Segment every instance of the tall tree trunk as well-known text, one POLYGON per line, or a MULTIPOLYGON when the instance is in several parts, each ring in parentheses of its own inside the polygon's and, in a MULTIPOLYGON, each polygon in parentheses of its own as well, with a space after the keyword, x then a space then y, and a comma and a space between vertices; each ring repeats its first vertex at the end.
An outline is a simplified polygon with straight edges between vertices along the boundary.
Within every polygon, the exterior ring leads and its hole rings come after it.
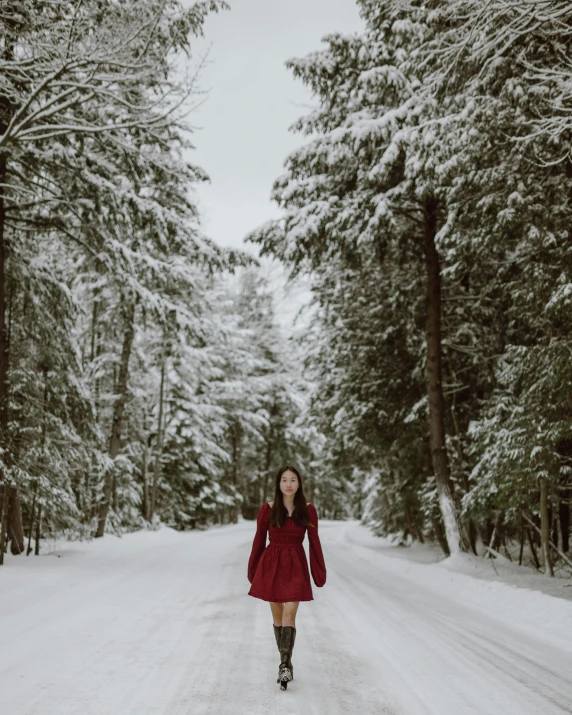
POLYGON ((96 340, 98 325, 98 307, 99 305, 98 300, 94 299, 92 306, 92 321, 91 325, 90 348, 90 360, 93 364, 96 354, 96 350, 97 338, 96 340))
POLYGON ((274 429, 273 426, 272 419, 277 413, 276 403, 274 402, 271 412, 271 420, 267 436, 267 446, 262 487, 262 493, 260 496, 260 503, 262 503, 266 500, 267 496, 269 477, 273 454, 274 429))
MULTIPOLYGON (((5 203, 7 175, 7 155, 0 150, 0 434, 0 446, 7 450, 8 424, 8 386, 9 352, 6 312, 7 277, 6 272, 7 250, 5 239, 6 209, 5 203)), ((6 96, 0 96, 0 136, 6 131, 12 115, 12 104, 6 96)), ((13 59, 13 49, 10 45, 5 51, 4 55, 6 59, 13 59)))
POLYGON ((0 152, 0 446, 5 450, 3 460, 7 462, 7 456, 9 452, 8 435, 8 383, 9 351, 6 318, 6 263, 7 253, 5 241, 5 191, 4 186, 6 182, 6 157, 0 152))
MULTIPOLYGON (((114 407, 109 447, 109 455, 113 461, 118 455, 121 443, 121 436, 125 406, 127 399, 127 392, 129 369, 129 361, 134 337, 135 325, 135 302, 133 301, 128 305, 124 334, 121 361, 117 385, 117 397, 114 407)), ((110 507, 111 497, 113 492, 115 476, 113 465, 106 477, 103 498, 99 508, 97 529, 95 536, 98 538, 103 536, 105 532, 105 526, 110 507)))
POLYGON ((158 489, 159 484, 163 442, 163 424, 164 402, 165 368, 166 370, 166 358, 164 358, 162 363, 160 385, 158 422, 157 427, 157 437, 155 447, 155 456, 151 500, 150 519, 153 519, 155 513, 158 489))
POLYGON ((548 503, 548 480, 543 477, 540 481, 540 509, 541 531, 541 543, 542 563, 545 574, 553 576, 552 564, 550 558, 550 527, 548 503))
POLYGON ((306 482, 308 484, 307 491, 309 503, 315 503, 315 479, 313 475, 314 474, 310 474, 308 479, 307 477, 306 482))
POLYGON ((2 565, 4 561, 4 556, 6 541, 6 537, 8 526, 8 514, 10 491, 8 483, 6 479, 4 479, 2 485, 1 493, 2 499, 0 506, 0 565, 2 565))
MULTIPOLYGON (((42 410, 42 428, 40 448, 41 457, 40 458, 40 463, 43 468, 44 464, 45 448, 47 425, 47 411, 48 389, 48 367, 44 366, 43 374, 44 380, 44 384, 42 410)), ((33 534, 35 515, 35 509, 38 493, 39 479, 34 480, 33 498, 30 517, 28 540, 26 555, 29 556, 32 551, 31 545, 33 534)))
POLYGON ((445 438, 445 425, 444 420, 445 404, 442 386, 441 304, 441 281, 439 259, 435 243, 435 238, 437 231, 437 212, 438 204, 436 198, 430 197, 425 200, 425 244, 427 287, 427 384, 429 415, 429 432, 432 461, 440 507, 448 548, 451 554, 469 550, 464 531, 459 525, 454 496, 454 488, 450 476, 450 470, 445 438))
MULTIPOLYGON (((99 290, 93 299, 92 314, 92 321, 90 343, 90 359, 92 366, 96 358, 100 356, 102 349, 100 337, 101 337, 100 329, 99 311, 100 313, 99 290)), ((100 411, 100 378, 96 376, 94 390, 95 416, 99 421, 100 411)))
POLYGON ((10 550, 13 555, 17 555, 23 553, 25 549, 25 538, 22 515, 21 503, 18 488, 13 485, 10 491, 10 505, 8 516, 8 523, 10 542, 10 550))
POLYGON ((561 498, 559 505, 559 519, 562 543, 562 551, 566 554, 569 550, 570 519, 570 506, 568 502, 561 498))
POLYGON ((530 528, 528 526, 526 530, 534 565, 535 564, 536 569, 540 570, 540 563, 536 551, 533 535, 530 528))
POLYGON ((266 502, 268 486, 270 469, 272 457, 272 430, 268 438, 266 456, 264 470, 264 475, 262 485, 262 492, 260 496, 260 503, 266 502))
POLYGON ((147 433, 147 428, 146 421, 145 418, 143 427, 144 431, 144 449, 141 470, 143 486, 143 497, 142 510, 143 516, 148 522, 150 519, 150 496, 148 475, 149 461, 149 436, 147 433))
MULTIPOLYGON (((7 156, 0 151, 0 426, 2 445, 6 450, 7 444, 8 410, 8 386, 9 352, 6 311, 7 277, 6 272, 7 250, 5 239, 6 210, 5 201, 5 187, 7 179, 7 156)), ((8 117, 2 116, 6 111, 5 98, 0 97, 0 134, 3 134, 7 127, 8 117)))
POLYGON ((34 484, 33 499, 31 508, 28 539, 28 544, 26 554, 28 557, 32 551, 31 543, 32 543, 35 514, 36 503, 38 487, 38 479, 34 480, 34 484))
MULTIPOLYGON (((8 431, 9 416, 8 412, 9 390, 8 382, 9 366, 9 339, 7 327, 6 313, 7 277, 6 266, 8 251, 6 244, 5 228, 6 220, 5 189, 7 178, 7 155, 3 149, 0 153, 0 448, 4 449, 3 459, 4 463, 11 464, 11 446, 9 442, 8 431)), ((15 501, 14 507, 9 511, 7 529, 12 535, 11 551, 15 554, 21 553, 24 547, 23 538, 23 526, 18 492, 12 488, 15 501)), ((13 115, 14 108, 11 99, 4 95, 0 95, 0 135, 4 134, 13 115)), ((10 62, 14 59, 14 39, 5 42, 3 57, 10 62)), ((0 480, 6 488, 6 475, 0 469, 0 480)), ((9 20, 10 31, 14 29, 9 20)))
MULTIPOLYGON (((7 163, 6 156, 0 152, 0 447, 4 449, 3 462, 8 465, 11 461, 11 446, 9 442, 8 431, 9 415, 8 411, 9 393, 8 377, 9 367, 9 344, 8 340, 6 300, 7 288, 7 280, 6 265, 8 253, 5 238, 5 187, 7 176, 7 163)), ((14 555, 22 553, 25 547, 24 540, 24 533, 19 494, 16 487, 11 487, 10 508, 8 514, 8 536, 11 542, 11 551, 14 555)), ((0 133, 6 130, 0 119, 0 133)), ((0 476, 4 481, 6 476, 0 471, 0 476)))
MULTIPOLYGON (((242 448, 243 430, 241 422, 237 420, 233 426, 233 442, 232 465, 232 484, 238 492, 239 491, 242 471, 242 448)), ((237 523, 238 519, 238 508, 235 503, 229 510, 229 523, 237 523)))
POLYGON ((449 546, 446 538, 445 531, 443 527, 442 522, 435 516, 432 521, 434 533, 436 538, 444 553, 448 556, 450 555, 449 546))
MULTIPOLYGON (((267 450, 264 471, 264 475, 261 498, 261 504, 265 501, 268 495, 269 478, 273 455, 274 435, 274 418, 278 416, 280 411, 276 397, 273 401, 270 413, 270 423, 267 438, 267 450)), ((306 487, 307 491, 309 486, 307 483, 306 487)))
MULTIPOLYGON (((458 447, 459 457, 461 462, 465 462, 465 456, 463 452, 461 433, 458 423, 457 416, 456 394, 454 394, 451 401, 450 411, 454 433, 458 447)), ((473 519, 469 519, 466 525, 466 537, 473 553, 477 556, 477 528, 473 519)), ((446 351, 448 371, 450 376, 457 385, 458 378, 454 368, 451 356, 451 352, 448 348, 446 351)), ((469 480, 466 472, 462 469, 461 476, 464 490, 469 491, 469 480)))
POLYGON ((240 440, 241 436, 240 431, 240 427, 238 422, 234 422, 233 427, 233 439, 232 462, 232 484, 237 487, 238 483, 238 479, 240 456, 240 440))
POLYGON ((39 556, 40 550, 41 523, 42 513, 42 504, 40 503, 38 511, 38 514, 36 522, 36 528, 35 547, 34 554, 39 556))
POLYGON ((559 517, 559 510, 549 507, 549 519, 551 526, 552 535, 551 540, 555 547, 559 548, 559 536, 560 532, 559 517))

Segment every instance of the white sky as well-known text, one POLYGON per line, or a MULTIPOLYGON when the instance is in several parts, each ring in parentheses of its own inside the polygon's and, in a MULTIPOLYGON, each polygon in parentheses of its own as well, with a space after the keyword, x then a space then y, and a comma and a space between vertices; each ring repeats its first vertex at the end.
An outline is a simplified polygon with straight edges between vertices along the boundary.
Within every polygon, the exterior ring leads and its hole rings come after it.
MULTIPOLYGON (((280 213, 270 199, 273 182, 281 175, 286 156, 304 141, 304 137, 288 131, 289 126, 299 117, 307 113, 313 102, 309 90, 286 69, 285 60, 294 57, 301 57, 322 47, 321 38, 330 32, 358 32, 363 26, 354 0, 230 0, 231 10, 209 16, 205 24, 205 38, 194 42, 195 59, 209 51, 207 64, 202 71, 201 87, 208 91, 208 97, 189 119, 197 129, 193 137, 196 150, 190 158, 210 175, 211 183, 200 186, 197 190, 205 233, 221 245, 240 248, 258 256, 258 246, 242 243, 247 233, 280 213)), ((276 301, 278 317, 289 326, 298 308, 307 301, 308 294, 303 285, 285 287, 281 268, 268 269, 277 284, 276 301)))
POLYGON ((256 246, 241 243, 246 233, 277 214, 277 209, 270 201, 272 183, 283 172, 283 163, 288 153, 303 142, 303 137, 289 132, 288 127, 300 116, 306 113, 312 101, 309 91, 299 80, 295 80, 283 64, 288 58, 302 56, 319 49, 323 35, 334 31, 353 32, 362 26, 354 0, 231 0, 231 10, 208 17, 205 26, 205 40, 195 44, 195 53, 201 53, 210 46, 209 61, 202 74, 202 87, 209 90, 209 97, 192 117, 193 124, 201 128, 193 135, 196 148, 193 158, 210 176, 212 183, 199 189, 206 233, 222 245, 245 248, 257 254, 256 246))

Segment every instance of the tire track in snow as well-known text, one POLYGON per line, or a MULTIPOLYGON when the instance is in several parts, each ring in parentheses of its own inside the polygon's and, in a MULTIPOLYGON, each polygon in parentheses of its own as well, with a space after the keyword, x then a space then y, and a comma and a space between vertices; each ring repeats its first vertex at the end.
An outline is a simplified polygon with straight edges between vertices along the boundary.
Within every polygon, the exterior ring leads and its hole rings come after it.
POLYGON ((494 619, 488 620, 482 613, 422 590, 410 581, 372 567, 371 563, 355 557, 349 548, 337 543, 336 548, 329 556, 334 572, 337 594, 332 587, 331 599, 336 600, 345 595, 347 612, 358 628, 366 617, 386 644, 374 645, 384 669, 394 670, 395 681, 401 683, 395 690, 396 698, 401 694, 403 711, 416 715, 421 712, 440 713, 476 713, 495 715, 501 711, 506 715, 558 715, 572 712, 572 683, 569 676, 570 656, 566 653, 556 653, 544 644, 501 625, 494 619), (350 605, 353 601, 362 611, 356 619, 350 605), (425 710, 420 710, 415 694, 424 702, 425 710))
POLYGON ((293 656, 296 678, 283 693, 276 682, 278 659, 269 605, 247 595, 246 565, 253 534, 251 521, 201 532, 173 535, 164 543, 154 540, 162 535, 135 535, 113 546, 113 553, 95 549, 34 572, 27 569, 20 580, 25 590, 25 608, 17 600, 18 573, 12 573, 0 593, 0 612, 5 602, 11 618, 0 623, 0 637, 5 655, 0 654, 0 679, 11 684, 0 691, 0 712, 16 715, 434 715, 559 715, 572 712, 571 656, 531 636, 512 629, 484 613, 437 594, 358 557, 340 536, 346 525, 327 523, 320 529, 329 578, 324 589, 314 588, 315 601, 301 604, 297 615, 297 636, 293 656))
MULTIPOLYGON (((320 622, 317 602, 300 604, 297 619, 297 635, 293 655, 295 678, 289 685, 287 691, 281 691, 276 681, 279 659, 273 632, 269 605, 245 595, 222 600, 205 637, 205 642, 217 645, 205 649, 204 658, 195 672, 196 683, 192 686, 193 715, 310 715, 347 715, 355 713, 370 715, 399 715, 389 708, 376 696, 368 693, 372 688, 365 678, 361 661, 353 657, 345 642, 337 638, 331 622, 320 622)), ((169 709, 175 715, 183 714, 169 709)))

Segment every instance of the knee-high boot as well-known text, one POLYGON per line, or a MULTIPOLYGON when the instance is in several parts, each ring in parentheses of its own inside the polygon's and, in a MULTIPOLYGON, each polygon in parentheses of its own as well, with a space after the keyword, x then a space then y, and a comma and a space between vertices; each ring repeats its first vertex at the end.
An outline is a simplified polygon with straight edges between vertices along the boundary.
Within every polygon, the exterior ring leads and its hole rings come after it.
POLYGON ((291 659, 294 645, 296 636, 296 628, 293 628, 293 632, 290 646, 288 656, 288 663, 290 671, 292 676, 292 681, 294 678, 294 674, 292 661, 291 659))
POLYGON ((295 627, 287 626, 282 626, 282 630, 279 649, 281 658, 279 672, 279 680, 285 682, 292 680, 292 673, 290 665, 291 661, 291 657, 296 631, 295 627))
POLYGON ((282 626, 277 626, 273 624, 274 633, 278 649, 279 651, 280 649, 280 639, 282 630, 282 626))
MULTIPOLYGON (((292 639, 292 643, 289 652, 288 665, 292 676, 292 680, 294 679, 294 675, 293 666, 291 658, 295 640, 296 634, 296 629, 294 628, 292 639)), ((282 626, 277 626, 273 624, 273 627, 276 641, 279 652, 280 652, 280 641, 282 629, 282 626)), ((279 682, 281 678, 277 677, 277 682, 279 682)))
MULTIPOLYGON (((273 627, 278 650, 280 653, 280 642, 282 630, 282 626, 277 626, 273 624, 273 627)), ((279 667, 277 681, 277 683, 280 682, 280 665, 279 667)))

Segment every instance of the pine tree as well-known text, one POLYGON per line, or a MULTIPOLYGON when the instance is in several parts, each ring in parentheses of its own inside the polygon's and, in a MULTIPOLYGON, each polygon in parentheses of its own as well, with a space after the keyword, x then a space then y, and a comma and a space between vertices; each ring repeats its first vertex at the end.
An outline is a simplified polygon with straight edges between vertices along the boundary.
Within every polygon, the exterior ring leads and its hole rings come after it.
POLYGON ((362 250, 385 255, 389 242, 416 254, 411 281, 424 269, 426 309, 426 380, 430 449, 442 516, 450 552, 468 548, 464 533, 459 524, 445 436, 445 408, 442 383, 441 296, 441 273, 436 241, 443 215, 432 171, 421 163, 425 133, 415 131, 421 123, 435 120, 435 104, 419 90, 423 85, 422 68, 416 60, 431 31, 427 23, 428 9, 423 5, 412 4, 406 9, 399 3, 362 3, 362 13, 368 26, 363 37, 329 36, 327 50, 290 63, 295 75, 309 85, 320 101, 320 108, 296 125, 297 130, 316 136, 288 159, 287 174, 276 182, 274 197, 287 214, 284 219, 265 226, 251 237, 267 251, 293 265, 295 269, 314 268, 340 254, 350 267, 359 267, 362 250))

